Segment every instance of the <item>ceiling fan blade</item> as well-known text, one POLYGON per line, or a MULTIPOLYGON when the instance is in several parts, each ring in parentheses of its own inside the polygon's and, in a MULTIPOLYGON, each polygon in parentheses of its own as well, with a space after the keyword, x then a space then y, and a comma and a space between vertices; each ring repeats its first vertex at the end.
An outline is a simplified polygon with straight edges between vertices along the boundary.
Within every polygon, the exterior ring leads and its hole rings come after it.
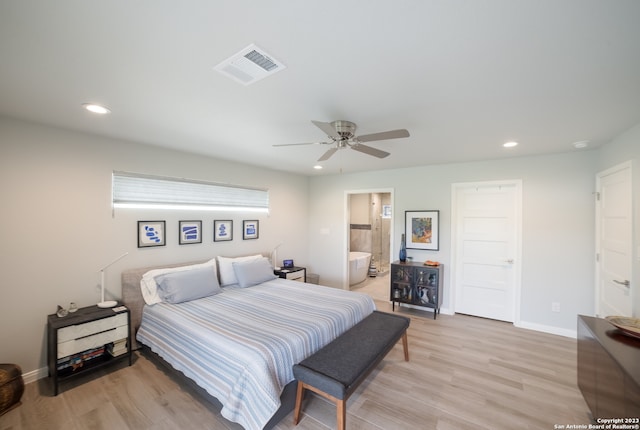
POLYGON ((307 142, 305 143, 299 143, 281 144, 277 144, 271 145, 274 147, 289 146, 308 145, 330 144, 332 144, 335 142, 307 142))
POLYGON ((342 138, 341 137, 332 125, 329 123, 317 121, 312 120, 311 122, 319 128, 326 134, 330 137, 334 139, 340 140, 342 138))
POLYGON ((370 155, 380 158, 384 158, 390 155, 390 153, 368 146, 361 144, 356 144, 350 145, 351 149, 370 155))
POLYGON ((333 148, 331 148, 327 151, 317 160, 318 162, 327 160, 328 159, 339 149, 335 147, 333 148))
POLYGON ((370 134, 359 136, 355 139, 360 142, 366 142, 382 140, 401 138, 405 138, 410 136, 409 132, 405 129, 397 129, 399 130, 394 130, 383 132, 370 134))

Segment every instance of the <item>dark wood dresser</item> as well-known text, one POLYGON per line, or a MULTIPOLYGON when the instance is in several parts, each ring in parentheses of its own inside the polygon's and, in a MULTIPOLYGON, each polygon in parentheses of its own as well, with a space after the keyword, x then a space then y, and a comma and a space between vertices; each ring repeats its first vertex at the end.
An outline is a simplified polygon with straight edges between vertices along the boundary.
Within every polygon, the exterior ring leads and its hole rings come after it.
POLYGON ((594 419, 603 418, 640 418, 640 340, 625 335, 605 319, 579 315, 577 325, 578 344, 577 348, 578 380, 578 385, 582 393, 594 419))

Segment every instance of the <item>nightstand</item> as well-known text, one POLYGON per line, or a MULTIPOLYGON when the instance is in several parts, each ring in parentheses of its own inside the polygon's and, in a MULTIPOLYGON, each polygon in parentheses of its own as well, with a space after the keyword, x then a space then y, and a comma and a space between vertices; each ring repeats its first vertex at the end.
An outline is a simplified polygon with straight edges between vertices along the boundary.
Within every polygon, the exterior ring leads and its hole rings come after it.
POLYGON ((54 397, 59 391, 59 382, 126 359, 132 365, 132 358, 130 344, 130 312, 125 306, 117 306, 113 308, 100 308, 95 305, 82 308, 64 317, 59 317, 55 314, 48 315, 47 333, 48 367, 49 376, 53 378, 54 397))
POLYGON ((306 282, 306 267, 299 267, 295 266, 290 268, 282 268, 274 270, 274 274, 281 278, 303 282, 306 282))

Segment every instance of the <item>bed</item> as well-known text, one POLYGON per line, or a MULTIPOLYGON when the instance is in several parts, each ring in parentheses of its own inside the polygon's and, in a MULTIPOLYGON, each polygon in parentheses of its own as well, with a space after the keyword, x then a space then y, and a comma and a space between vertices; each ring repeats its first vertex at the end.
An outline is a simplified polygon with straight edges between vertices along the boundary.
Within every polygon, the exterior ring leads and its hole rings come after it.
POLYGON ((260 255, 230 260, 222 257, 202 263, 128 270, 122 273, 123 302, 131 311, 133 338, 175 369, 182 373, 220 403, 222 416, 241 425, 248 430, 268 428, 274 425, 293 408, 292 395, 285 401, 285 394, 294 386, 293 365, 320 349, 375 310, 375 305, 370 296, 358 293, 278 278, 274 276, 270 266, 260 255), (219 286, 215 293, 189 300, 173 299, 166 291, 179 295, 200 283, 197 272, 209 273, 204 267, 212 269, 219 286), (151 278, 162 299, 148 304, 151 278), (170 276, 181 280, 169 286, 170 276))

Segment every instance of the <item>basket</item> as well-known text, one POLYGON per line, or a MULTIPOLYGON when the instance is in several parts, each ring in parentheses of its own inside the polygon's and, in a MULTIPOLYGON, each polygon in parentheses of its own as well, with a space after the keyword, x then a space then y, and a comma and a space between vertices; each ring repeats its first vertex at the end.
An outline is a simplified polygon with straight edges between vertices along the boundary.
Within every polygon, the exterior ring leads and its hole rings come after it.
POLYGON ((17 365, 13 364, 0 364, 0 416, 21 404, 21 398, 24 391, 24 385, 21 368, 17 365))

